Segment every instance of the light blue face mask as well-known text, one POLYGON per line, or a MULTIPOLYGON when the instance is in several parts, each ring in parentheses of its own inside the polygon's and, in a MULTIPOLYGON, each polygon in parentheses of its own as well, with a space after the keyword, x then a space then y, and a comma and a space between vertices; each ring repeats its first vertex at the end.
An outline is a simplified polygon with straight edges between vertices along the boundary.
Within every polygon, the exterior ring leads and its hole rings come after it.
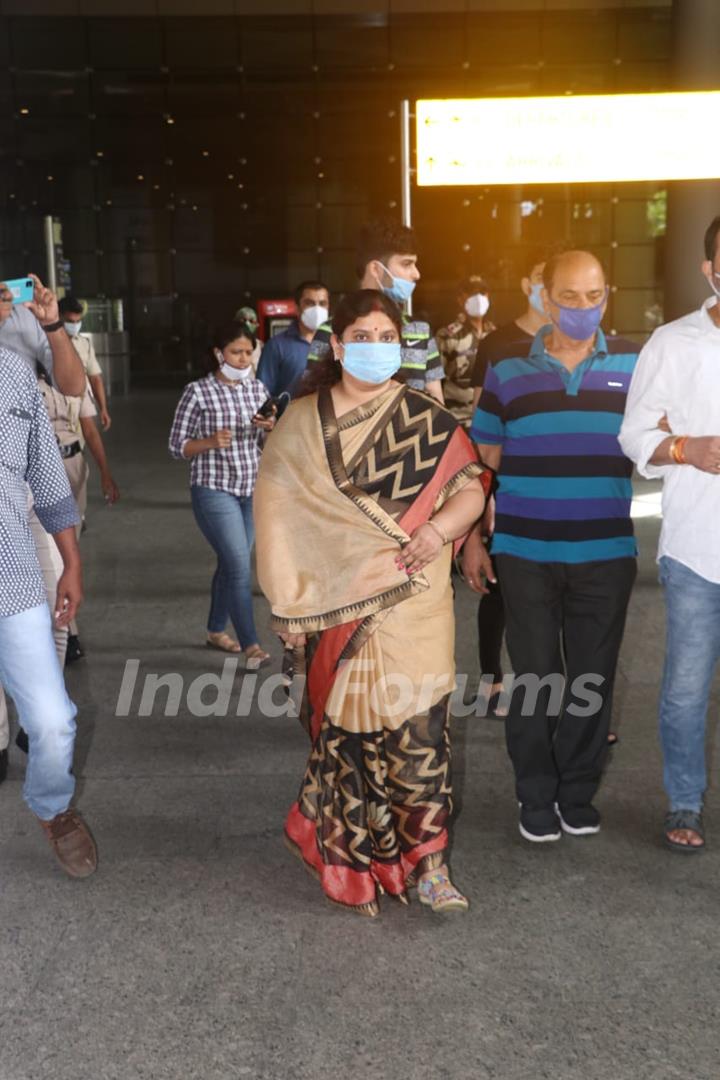
POLYGON ((596 332, 601 322, 605 301, 605 297, 601 302, 595 306, 588 308, 575 308, 555 303, 559 313, 558 319, 552 321, 562 333, 573 340, 580 341, 588 341, 596 332))
POLYGON ((394 276, 384 264, 380 263, 385 271, 392 280, 391 286, 381 286, 382 292, 396 303, 401 305, 410 300, 414 291, 416 283, 405 279, 394 276))
POLYGON ((541 315, 547 317, 541 294, 544 287, 542 283, 536 283, 531 286, 530 293, 528 299, 531 306, 541 315))
POLYGON ((376 342, 351 342, 344 345, 342 364, 347 373, 362 382, 373 384, 381 384, 391 378, 401 366, 401 347, 399 342, 390 343, 376 342))

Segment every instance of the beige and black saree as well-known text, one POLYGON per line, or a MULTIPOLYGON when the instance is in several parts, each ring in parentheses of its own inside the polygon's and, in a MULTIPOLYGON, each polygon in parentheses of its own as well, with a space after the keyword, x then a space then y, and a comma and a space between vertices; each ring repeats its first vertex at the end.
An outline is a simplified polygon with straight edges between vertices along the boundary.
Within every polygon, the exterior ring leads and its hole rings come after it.
POLYGON ((486 490, 490 480, 466 434, 447 411, 425 395, 394 383, 367 405, 336 418, 329 390, 299 400, 290 407, 267 442, 255 494, 258 572, 261 586, 271 605, 275 630, 306 633, 307 707, 312 749, 297 802, 291 808, 285 826, 287 838, 320 879, 325 893, 340 904, 373 909, 379 884, 389 894, 403 896, 409 874, 442 863, 451 804, 448 704, 454 684, 454 627, 450 544, 422 572, 409 576, 394 561, 410 534, 474 477, 481 476, 486 490))

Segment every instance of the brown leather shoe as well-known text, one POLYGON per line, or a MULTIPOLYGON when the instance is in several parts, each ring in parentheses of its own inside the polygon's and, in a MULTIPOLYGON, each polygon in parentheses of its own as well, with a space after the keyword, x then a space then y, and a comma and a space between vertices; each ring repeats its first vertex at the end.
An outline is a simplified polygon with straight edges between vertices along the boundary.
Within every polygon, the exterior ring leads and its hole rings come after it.
POLYGON ((97 867, 97 849, 93 838, 86 824, 75 809, 70 808, 48 821, 38 819, 60 864, 67 874, 74 878, 84 878, 93 874, 97 867))

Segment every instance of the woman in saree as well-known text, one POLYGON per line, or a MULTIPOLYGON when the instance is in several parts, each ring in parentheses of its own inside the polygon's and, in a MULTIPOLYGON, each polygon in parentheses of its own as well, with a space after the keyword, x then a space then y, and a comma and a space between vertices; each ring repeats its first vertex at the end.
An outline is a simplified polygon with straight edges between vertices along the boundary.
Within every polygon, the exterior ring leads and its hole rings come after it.
POLYGON ((454 683, 454 616, 450 572, 453 552, 482 513, 490 480, 464 431, 446 409, 424 393, 408 388, 393 377, 400 367, 401 315, 392 301, 373 289, 347 295, 333 316, 332 356, 314 371, 276 428, 263 456, 255 497, 259 582, 272 608, 272 623, 293 659, 295 672, 306 672, 304 711, 312 747, 299 795, 285 822, 286 841, 318 878, 327 897, 364 915, 376 917, 382 893, 407 903, 407 888, 417 883, 419 899, 435 911, 466 910, 469 903, 450 880, 446 860, 451 799, 448 711, 454 683))

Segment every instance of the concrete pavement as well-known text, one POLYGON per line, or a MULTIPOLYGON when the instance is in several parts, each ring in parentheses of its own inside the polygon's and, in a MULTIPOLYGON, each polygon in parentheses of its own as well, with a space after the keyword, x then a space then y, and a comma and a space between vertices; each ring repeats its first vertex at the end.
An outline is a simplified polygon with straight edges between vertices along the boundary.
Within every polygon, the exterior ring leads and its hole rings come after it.
MULTIPOLYGON (((663 611, 653 563, 658 517, 638 520, 642 557, 618 676, 615 723, 621 737, 598 801, 604 829, 597 837, 534 847, 521 840, 501 723, 471 718, 453 723, 457 811, 452 859, 454 876, 473 901, 469 915, 440 918, 413 902, 408 910, 386 901, 380 919, 369 923, 325 902, 317 884, 283 847, 281 823, 302 777, 308 740, 294 719, 193 717, 183 697, 177 716, 163 717, 161 692, 151 715, 138 716, 139 689, 127 718, 114 715, 127 660, 139 659, 138 687, 147 673, 179 673, 185 689, 199 674, 222 671, 224 657, 203 647, 212 557, 191 516, 184 465, 170 461, 165 449, 174 396, 144 395, 113 403, 114 425, 107 442, 123 500, 113 509, 103 507, 93 474, 88 533, 83 537, 87 598, 79 623, 88 658, 68 671, 68 684, 80 710, 76 767, 80 806, 96 834, 102 861, 94 879, 78 883, 63 877, 19 795, 25 759, 12 747, 10 777, 0 791, 0 1080, 328 1080, 339 1077, 463 1080, 716 1080, 720 1072, 718 973, 720 798, 711 789, 706 815, 709 849, 699 857, 676 857, 660 844, 664 802, 656 734, 656 698, 663 651, 663 611)), ((459 670, 476 674, 475 598, 462 585, 457 597, 459 670)), ((267 605, 256 598, 262 638, 279 661, 281 650, 269 632, 267 605)), ((713 697, 713 740, 717 744, 717 701, 713 697)))

